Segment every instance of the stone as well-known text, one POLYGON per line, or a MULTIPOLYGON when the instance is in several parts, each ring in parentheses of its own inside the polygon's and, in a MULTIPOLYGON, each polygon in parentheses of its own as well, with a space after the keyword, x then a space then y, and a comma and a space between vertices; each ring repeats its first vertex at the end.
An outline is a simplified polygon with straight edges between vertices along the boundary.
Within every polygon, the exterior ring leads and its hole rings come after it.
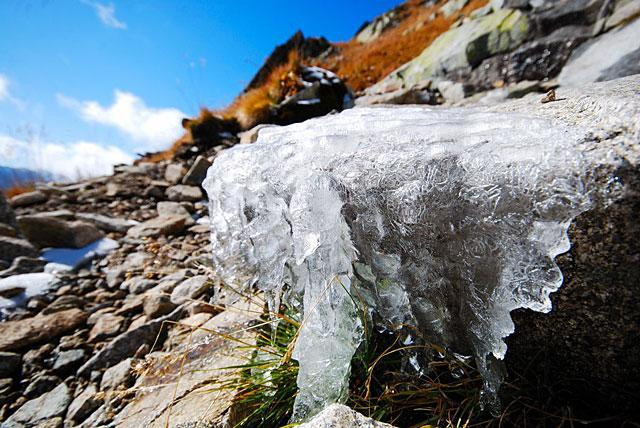
POLYGON ((150 319, 156 318, 169 313, 175 309, 176 305, 170 300, 170 296, 165 294, 155 293, 150 293, 145 296, 143 305, 143 309, 146 316, 150 319))
POLYGON ((23 256, 19 256, 14 259, 9 268, 6 269, 0 272, 0 278, 4 278, 9 276, 30 273, 42 272, 47 262, 39 258, 29 257, 23 256))
POLYGON ((185 229, 186 217, 179 215, 164 215, 144 222, 129 229, 127 235, 134 238, 153 237, 157 237, 163 235, 178 235, 185 229))
POLYGON ((165 193, 169 200, 179 202, 183 201, 194 202, 202 200, 203 196, 202 192, 199 187, 194 186, 182 185, 175 185, 167 188, 165 193))
POLYGON ((28 257, 33 258, 38 257, 39 254, 35 247, 29 242, 23 239, 0 236, 0 260, 4 260, 12 263, 17 257, 28 257))
POLYGON ((126 280, 120 285, 120 289, 128 292, 134 294, 141 294, 150 289, 154 287, 157 283, 156 281, 152 280, 139 276, 135 276, 126 280))
POLYGON ((177 184, 183 177, 185 173, 186 169, 180 164, 174 164, 176 163, 167 165, 165 172, 164 177, 166 181, 172 184, 177 184))
POLYGON ((94 213, 76 213, 75 217, 79 219, 93 224, 103 231, 107 232, 126 233, 127 230, 138 223, 138 222, 121 218, 116 218, 94 213))
POLYGON ((80 221, 69 222, 52 217, 33 215, 18 216, 18 223, 20 228, 27 239, 32 243, 40 247, 52 247, 81 248, 105 236, 97 227, 92 224, 80 221))
POLYGON ((41 372, 33 377, 31 381, 25 389, 24 394, 26 397, 33 398, 38 397, 54 388, 60 383, 60 379, 56 376, 46 374, 46 372, 41 372))
POLYGON ((78 309, 70 309, 49 315, 40 315, 18 321, 9 321, 0 323, 0 351, 10 351, 19 350, 32 345, 48 340, 52 339, 83 324, 87 317, 86 313, 78 309))
POLYGON ((400 8, 395 8, 377 17, 371 22, 365 23, 357 33, 355 37, 356 40, 361 43, 370 43, 376 40, 386 30, 398 24, 403 19, 403 15, 400 8))
POLYGON ((10 286, 0 286, 0 297, 10 299, 21 294, 25 292, 26 288, 22 286, 12 286, 8 285, 10 286))
POLYGON ((167 331, 162 328, 166 321, 175 321, 180 318, 183 312, 183 308, 179 307, 171 313, 146 323, 134 329, 121 334, 113 339, 104 347, 94 354, 78 371, 78 375, 88 378, 93 370, 110 367, 123 360, 134 355, 138 348, 145 343, 151 345, 167 331))
POLYGON ((558 83, 565 87, 575 87, 597 81, 606 81, 634 74, 640 73, 640 48, 637 42, 640 38, 640 18, 621 28, 612 30, 583 44, 573 52, 567 63, 558 76, 558 83))
POLYGON ((606 17, 605 31, 607 31, 614 27, 622 25, 629 22, 634 19, 640 17, 640 0, 630 0, 625 2, 620 1, 616 2, 615 8, 612 14, 607 19, 606 17))
POLYGON ((18 227, 15 219, 15 215, 10 205, 5 198, 4 193, 0 192, 0 223, 5 224, 14 229, 18 227))
POLYGON ((42 314, 46 315, 68 309, 78 308, 82 308, 84 306, 84 302, 78 296, 72 295, 65 295, 57 298, 42 311, 42 314))
POLYGON ((17 237, 18 234, 16 229, 4 223, 0 223, 0 236, 15 237, 17 237))
POLYGON ((447 19, 449 17, 464 7, 468 2, 468 0, 450 0, 443 4, 440 10, 447 19))
POLYGON ((85 351, 81 349, 73 349, 65 351, 59 353, 56 359, 52 368, 56 372, 68 372, 75 367, 79 366, 85 358, 85 351))
POLYGON ((116 336, 121 329, 124 321, 124 317, 109 313, 105 313, 98 318, 95 324, 90 331, 88 337, 89 342, 101 341, 109 337, 116 336))
MULTIPOLYGON (((155 428, 163 428, 168 417, 172 426, 180 427, 199 426, 236 426, 239 421, 234 419, 233 415, 242 414, 234 401, 235 391, 212 388, 208 383, 218 381, 226 372, 225 368, 245 363, 252 351, 246 347, 239 347, 231 341, 222 339, 219 335, 211 333, 219 331, 238 332, 233 336, 245 343, 252 343, 255 339, 255 332, 245 327, 259 318, 262 311, 261 306, 249 301, 242 300, 237 306, 237 310, 226 311, 217 315, 204 324, 201 329, 195 330, 190 341, 188 333, 182 336, 182 340, 170 351, 176 355, 185 355, 184 365, 171 363, 164 353, 149 353, 146 360, 152 363, 151 368, 140 375, 133 388, 147 391, 144 395, 138 396, 116 415, 113 423, 117 426, 125 426, 155 428), (181 399, 173 400, 173 394, 181 399)), ((199 325, 202 317, 199 322, 194 320, 191 325, 199 325)))
POLYGON ((26 426, 33 426, 63 415, 71 401, 71 395, 69 389, 64 382, 52 390, 32 400, 28 401, 24 404, 12 415, 3 423, 2 428, 10 428, 26 426))
POLYGON ((272 124, 259 124, 246 131, 242 132, 238 134, 240 138, 240 144, 249 144, 254 142, 258 139, 260 130, 270 127, 277 126, 272 124))
POLYGON ((297 428, 347 428, 351 427, 366 428, 393 428, 393 425, 380 422, 365 416, 353 410, 347 406, 340 404, 332 404, 319 413, 307 422, 297 425, 297 428))
POLYGON ((82 422, 102 404, 102 401, 97 394, 98 390, 94 384, 90 384, 85 388, 83 389, 81 393, 76 396, 71 403, 68 408, 66 416, 67 420, 77 424, 82 422))
POLYGON ((206 173, 211 164, 207 158, 203 156, 198 156, 182 180, 182 183, 187 185, 200 186, 202 182, 206 176, 206 173))
POLYGON ((59 416, 58 416, 39 423, 38 424, 33 427, 35 428, 62 428, 63 426, 63 418, 59 416))
POLYGON ((124 360, 106 370, 103 375, 100 385, 100 391, 106 391, 114 389, 127 389, 130 385, 133 358, 128 358, 124 360))
POLYGON ((157 211, 159 216, 183 216, 185 219, 185 226, 187 227, 196 224, 188 210, 184 207, 182 203, 170 201, 160 201, 157 205, 157 211))
POLYGON ((10 201, 11 206, 16 207, 23 207, 40 203, 45 202, 48 198, 46 194, 40 191, 36 191, 28 192, 17 195, 11 198, 10 201))
POLYGON ((184 281, 175 288, 174 289, 171 294, 171 302, 177 305, 187 302, 198 297, 206 291, 210 286, 208 278, 206 275, 198 275, 184 281))
POLYGON ((8 352, 0 352, 0 378, 13 378, 17 377, 20 373, 22 364, 22 358, 20 354, 8 352))

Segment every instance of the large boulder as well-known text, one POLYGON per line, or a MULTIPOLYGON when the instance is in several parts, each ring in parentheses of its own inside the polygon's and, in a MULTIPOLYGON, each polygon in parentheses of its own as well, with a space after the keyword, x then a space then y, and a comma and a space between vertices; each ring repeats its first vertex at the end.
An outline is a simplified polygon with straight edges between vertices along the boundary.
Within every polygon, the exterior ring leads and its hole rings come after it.
POLYGON ((24 215, 18 217, 18 223, 22 232, 31 243, 40 247, 56 247, 81 248, 105 236, 94 224, 81 221, 67 221, 51 216, 37 214, 35 215, 24 215))
POLYGON ((449 73, 457 69, 477 66, 485 59, 494 55, 512 50, 524 42, 529 32, 529 18, 520 10, 500 9, 494 13, 469 21, 442 34, 418 56, 393 72, 382 81, 367 90, 368 94, 382 93, 414 86, 437 77, 443 78, 449 73))
POLYGON ((434 109, 415 107, 360 108, 305 123, 262 131, 256 144, 236 146, 219 154, 202 186, 209 192, 214 266, 223 281, 247 287, 257 283, 276 302, 286 297, 303 306, 305 320, 292 355, 300 362, 295 417, 302 420, 343 397, 351 360, 362 339, 362 325, 351 294, 356 285, 379 314, 379 322, 396 331, 405 343, 438 342, 453 352, 473 356, 485 380, 485 399, 497 398, 502 362, 506 356, 514 361, 529 360, 536 345, 515 346, 512 356, 504 339, 518 329, 537 329, 524 326, 554 309, 549 294, 576 280, 571 302, 559 308, 562 322, 544 322, 546 333, 524 334, 523 343, 530 341, 545 349, 557 340, 556 358, 544 359, 535 367, 565 378, 582 372, 592 388, 572 387, 568 392, 605 416, 615 409, 634 411, 640 377, 635 349, 640 323, 640 298, 637 293, 638 227, 632 226, 637 208, 640 156, 640 75, 558 92, 556 102, 542 103, 536 95, 482 110, 476 108, 434 109), (579 264, 557 256, 570 250, 570 236, 577 237, 579 264), (621 257, 612 258, 600 246, 610 242, 621 257), (519 309, 530 314, 513 322, 510 313, 519 309), (616 394, 591 394, 617 386, 616 394), (291 285, 285 295, 281 286, 285 281, 291 285), (623 242, 615 234, 629 233, 623 242))

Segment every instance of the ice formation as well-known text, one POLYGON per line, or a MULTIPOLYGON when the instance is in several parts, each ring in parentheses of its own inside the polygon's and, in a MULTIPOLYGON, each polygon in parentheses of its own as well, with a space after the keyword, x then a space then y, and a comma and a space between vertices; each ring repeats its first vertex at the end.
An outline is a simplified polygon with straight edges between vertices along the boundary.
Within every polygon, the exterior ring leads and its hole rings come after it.
POLYGON ((214 267, 225 282, 241 288, 256 285, 267 292, 275 308, 282 298, 300 310, 304 324, 293 355, 300 363, 294 419, 301 420, 313 415, 326 405, 345 398, 351 358, 362 339, 362 326, 349 292, 353 294, 356 280, 371 297, 371 304, 386 327, 400 332, 406 341, 414 340, 406 326, 416 326, 427 339, 446 346, 453 352, 474 356, 485 378, 485 391, 493 397, 501 380, 494 363, 506 355, 505 337, 515 330, 509 312, 519 307, 545 312, 551 309, 549 294, 562 284, 562 274, 552 259, 569 248, 567 230, 571 220, 589 206, 589 189, 584 158, 576 147, 581 138, 578 131, 550 121, 513 113, 493 113, 470 109, 430 109, 418 107, 359 108, 285 127, 264 128, 256 144, 236 146, 219 154, 203 184, 209 195, 214 267), (362 267, 362 276, 352 266, 362 267))

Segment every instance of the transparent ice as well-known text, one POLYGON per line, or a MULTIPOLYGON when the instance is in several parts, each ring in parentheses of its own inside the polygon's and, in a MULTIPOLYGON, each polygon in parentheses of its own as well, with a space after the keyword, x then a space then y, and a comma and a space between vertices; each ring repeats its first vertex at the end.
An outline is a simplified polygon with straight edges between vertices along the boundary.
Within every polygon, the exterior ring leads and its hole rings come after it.
POLYGON ((277 309, 282 298, 299 310, 304 323, 293 353, 300 365, 294 420, 305 420, 332 402, 345 400, 351 360, 364 334, 353 298, 355 282, 364 286, 383 327, 404 334, 404 344, 413 340, 406 327, 417 327, 426 340, 433 341, 460 355, 473 355, 485 379, 485 396, 494 399, 501 380, 497 361, 503 359, 507 349, 503 339, 515 330, 509 312, 519 307, 544 312, 551 310, 549 294, 562 285, 562 275, 553 258, 569 249, 567 230, 572 219, 589 207, 588 169, 577 147, 581 136, 572 128, 522 114, 484 112, 472 109, 431 109, 420 107, 360 108, 290 126, 263 129, 256 144, 238 145, 218 155, 203 184, 209 195, 214 267, 224 281, 238 287, 257 286, 268 293, 272 309, 277 309))

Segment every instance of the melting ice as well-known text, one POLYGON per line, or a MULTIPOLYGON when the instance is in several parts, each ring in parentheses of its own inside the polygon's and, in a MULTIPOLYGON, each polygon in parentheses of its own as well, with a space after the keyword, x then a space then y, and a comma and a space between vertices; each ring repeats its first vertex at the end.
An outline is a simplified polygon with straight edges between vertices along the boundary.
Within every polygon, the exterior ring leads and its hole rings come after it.
POLYGON ((504 358, 507 349, 503 339, 515 330, 509 312, 519 307, 545 312, 551 309, 549 294, 562 285, 562 274, 552 259, 569 248, 567 230, 571 220, 589 206, 585 161, 576 147, 581 137, 577 131, 549 121, 511 113, 493 113, 470 109, 430 109, 419 107, 360 108, 290 126, 263 129, 256 144, 236 146, 221 153, 208 172, 204 185, 209 194, 214 266, 226 283, 241 287, 258 286, 269 294, 274 309, 283 298, 300 311, 304 324, 293 355, 300 363, 294 419, 302 420, 318 412, 324 405, 345 399, 351 358, 362 339, 362 325, 350 296, 357 284, 366 289, 374 309, 389 329, 408 335, 403 326, 416 326, 425 338, 445 346, 452 352, 473 356, 484 377, 487 397, 494 397, 501 381, 495 363, 504 358))

